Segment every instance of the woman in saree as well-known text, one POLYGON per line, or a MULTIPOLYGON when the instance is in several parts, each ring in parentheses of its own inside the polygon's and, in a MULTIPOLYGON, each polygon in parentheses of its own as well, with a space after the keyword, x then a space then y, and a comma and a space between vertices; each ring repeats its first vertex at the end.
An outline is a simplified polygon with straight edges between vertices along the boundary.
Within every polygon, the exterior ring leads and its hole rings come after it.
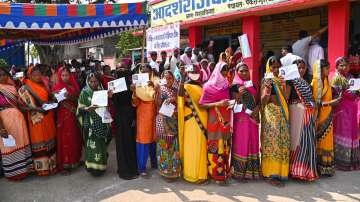
POLYGON ((359 91, 355 91, 349 90, 349 81, 352 77, 349 73, 349 66, 347 58, 341 57, 336 60, 336 73, 331 83, 336 95, 342 94, 342 98, 338 104, 334 109, 334 117, 333 121, 334 127, 334 134, 335 156, 335 164, 338 169, 347 171, 360 169, 360 155, 359 138, 358 131, 357 116, 359 91))
POLYGON ((238 112, 234 110, 233 121, 232 151, 231 164, 233 168, 233 177, 239 180, 243 181, 255 179, 258 179, 260 175, 259 143, 259 130, 257 120, 260 107, 258 105, 257 91, 253 85, 247 85, 246 82, 251 82, 249 69, 247 65, 243 63, 239 63, 236 67, 236 73, 231 88, 232 97, 236 100, 236 105, 243 105, 242 110, 238 112))
POLYGON ((171 117, 164 115, 159 112, 156 118, 156 124, 157 146, 157 152, 158 168, 160 175, 168 179, 174 179, 180 177, 181 171, 181 166, 179 149, 178 130, 178 123, 176 109, 177 103, 178 85, 175 81, 175 78, 173 74, 170 70, 166 70, 163 74, 163 79, 166 79, 166 84, 160 86, 157 97, 157 108, 160 109, 162 105, 167 104, 171 104, 175 107, 175 111, 171 117))
POLYGON ((209 165, 208 169, 212 179, 216 181, 216 183, 221 184, 226 183, 226 181, 230 176, 230 164, 229 157, 231 145, 231 137, 230 118, 231 112, 228 108, 230 95, 230 86, 226 76, 228 73, 228 65, 223 62, 219 62, 209 80, 204 86, 203 90, 203 94, 198 103, 203 107, 208 108, 207 133, 208 140, 207 141, 207 146, 209 165))
POLYGON ((267 74, 262 82, 261 93, 261 103, 262 107, 261 114, 261 152, 262 174, 266 181, 271 184, 277 186, 283 186, 283 180, 288 179, 289 169, 290 145, 290 141, 289 126, 288 122, 289 118, 288 107, 286 100, 286 83, 283 78, 279 77, 279 68, 281 64, 278 58, 272 56, 267 60, 266 70, 267 74), (272 76, 268 75, 272 72, 272 76))
POLYGON ((207 181, 208 177, 207 142, 206 131, 208 113, 206 109, 200 107, 199 102, 202 92, 201 82, 199 81, 200 73, 194 71, 186 73, 184 67, 180 67, 181 71, 181 79, 179 88, 178 105, 178 127, 179 133, 180 153, 181 161, 183 164, 183 176, 186 181, 194 183, 202 183, 207 181), (184 78, 190 78, 187 80, 184 78))
POLYGON ((332 98, 332 89, 329 82, 328 77, 330 68, 329 63, 325 60, 319 60, 313 64, 313 73, 312 88, 314 99, 317 105, 316 134, 317 140, 316 145, 317 149, 317 169, 320 175, 325 176, 331 176, 335 174, 334 152, 333 129, 333 113, 332 109, 336 104, 339 101, 340 97, 334 100, 332 98))
POLYGON ((4 174, 7 179, 12 180, 20 180, 25 178, 32 171, 33 165, 31 155, 31 151, 30 142, 28 134, 27 125, 24 117, 19 108, 23 106, 19 101, 19 96, 16 90, 14 82, 10 78, 10 76, 4 68, 0 68, 0 135, 2 139, 11 138, 15 138, 15 145, 11 146, 4 145, 4 141, 0 141, 0 148, 2 159, 2 166, 4 170, 4 174), (8 137, 11 135, 13 137, 8 137))
POLYGON ((91 105, 91 101, 93 96, 94 91, 102 90, 103 89, 98 78, 94 73, 90 73, 87 78, 86 82, 87 86, 83 88, 80 94, 78 101, 77 115, 80 125, 82 133, 84 143, 85 151, 85 167, 88 172, 94 176, 99 176, 103 175, 106 170, 107 164, 108 155, 107 148, 111 140, 111 135, 110 124, 106 123, 103 123, 102 118, 95 110, 97 107, 91 105))
POLYGON ((66 89, 65 97, 66 99, 60 102, 57 111, 57 122, 56 126, 57 134, 57 165, 58 171, 63 172, 66 174, 71 171, 71 169, 78 167, 80 162, 81 157, 82 145, 82 141, 80 131, 77 122, 76 113, 77 105, 77 101, 80 93, 80 89, 73 75, 71 75, 70 70, 66 67, 61 67, 57 73, 57 84, 53 88, 53 93, 59 93, 62 89, 66 89))
POLYGON ((316 137, 315 118, 314 114, 315 110, 315 103, 313 97, 311 88, 304 78, 307 69, 305 63, 302 59, 294 61, 298 68, 300 76, 300 78, 288 81, 288 88, 287 92, 289 93, 289 107, 290 137, 291 141, 290 158, 290 176, 295 179, 310 181, 318 179, 318 175, 316 163, 316 137))
POLYGON ((54 119, 54 114, 52 110, 46 111, 42 109, 42 105, 50 101, 50 95, 51 96, 49 87, 44 82, 42 78, 41 70, 39 66, 28 68, 29 79, 24 79, 23 81, 24 85, 19 89, 19 94, 22 101, 26 104, 28 109, 30 109, 27 114, 28 122, 34 166, 35 171, 37 175, 44 176, 55 173, 56 169, 56 148, 55 144, 56 138, 56 129, 54 119))
POLYGON ((149 74, 149 81, 148 85, 136 85, 132 84, 132 88, 133 92, 132 98, 133 106, 136 107, 136 138, 137 146, 136 144, 138 172, 139 172, 141 176, 147 176, 146 167, 147 161, 150 153, 151 164, 152 168, 157 169, 156 148, 155 123, 157 109, 155 101, 156 90, 158 87, 158 79, 155 75, 150 65, 146 64, 141 67, 141 72, 149 74))

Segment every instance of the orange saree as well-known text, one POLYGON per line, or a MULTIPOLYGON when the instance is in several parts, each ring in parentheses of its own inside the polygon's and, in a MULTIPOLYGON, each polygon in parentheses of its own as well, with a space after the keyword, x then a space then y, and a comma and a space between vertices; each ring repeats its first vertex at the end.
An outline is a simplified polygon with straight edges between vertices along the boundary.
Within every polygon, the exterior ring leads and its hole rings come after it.
MULTIPOLYGON (((35 172, 39 175, 48 175, 55 172, 56 166, 56 157, 55 136, 56 132, 54 120, 54 116, 53 111, 48 111, 45 114, 37 112, 31 111, 27 113, 29 125, 29 129, 34 165, 35 172)), ((29 106, 34 107, 41 107, 42 104, 49 101, 49 93, 44 85, 39 84, 27 79, 24 82, 24 86, 21 87, 19 91, 20 98, 29 106)))

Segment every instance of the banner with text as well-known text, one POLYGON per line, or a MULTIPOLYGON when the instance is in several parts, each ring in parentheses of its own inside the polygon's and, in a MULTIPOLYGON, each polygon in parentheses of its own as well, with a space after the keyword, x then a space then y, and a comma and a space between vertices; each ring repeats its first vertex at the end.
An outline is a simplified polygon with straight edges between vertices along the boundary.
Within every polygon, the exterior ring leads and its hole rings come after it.
POLYGON ((257 7, 266 6, 278 3, 285 2, 291 0, 167 0, 151 5, 151 26, 153 27, 175 22, 191 20, 200 18, 210 16, 227 13, 254 8, 257 7))
POLYGON ((175 23, 173 24, 167 25, 159 27, 147 29, 146 35, 147 53, 147 57, 150 57, 150 53, 154 51, 158 52, 158 59, 160 56, 160 52, 165 50, 168 54, 168 57, 172 51, 176 48, 179 48, 180 42, 180 27, 179 23, 175 23))

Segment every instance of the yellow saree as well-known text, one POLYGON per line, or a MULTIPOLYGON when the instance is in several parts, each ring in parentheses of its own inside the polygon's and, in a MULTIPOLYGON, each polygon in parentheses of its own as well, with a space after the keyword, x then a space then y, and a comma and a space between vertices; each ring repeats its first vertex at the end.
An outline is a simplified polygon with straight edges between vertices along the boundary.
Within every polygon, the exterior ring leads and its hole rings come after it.
MULTIPOLYGON (((332 121, 333 117, 332 106, 318 106, 318 114, 316 123, 317 127, 317 165, 320 175, 333 175, 335 171, 334 166, 334 157, 333 134, 333 126, 332 121)), ((330 102, 332 99, 332 90, 327 77, 322 82, 321 73, 320 61, 318 60, 313 67, 313 77, 312 84, 314 99, 317 103, 324 102, 330 102)))
POLYGON ((178 97, 178 118, 179 132, 180 154, 183 164, 183 172, 184 179, 190 182, 197 183, 201 182, 206 180, 208 175, 207 146, 207 140, 205 134, 206 130, 207 118, 207 110, 200 108, 198 103, 201 96, 202 90, 200 86, 189 84, 184 84, 185 92, 185 97, 178 97))

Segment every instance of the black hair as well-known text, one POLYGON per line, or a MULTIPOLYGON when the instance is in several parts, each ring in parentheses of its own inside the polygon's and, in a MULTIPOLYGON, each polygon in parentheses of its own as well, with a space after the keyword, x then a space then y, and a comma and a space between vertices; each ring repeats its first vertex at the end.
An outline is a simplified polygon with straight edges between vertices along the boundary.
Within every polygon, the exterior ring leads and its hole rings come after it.
POLYGON ((162 55, 163 54, 167 54, 167 52, 165 51, 161 51, 160 55, 161 54, 162 55))
POLYGON ((302 63, 306 65, 305 61, 302 59, 298 59, 296 60, 292 63, 298 65, 302 63))
POLYGON ((165 75, 166 74, 170 74, 173 78, 174 80, 175 78, 175 77, 174 73, 170 70, 164 70, 166 71, 162 72, 161 77, 162 79, 165 75))
POLYGON ((320 66, 321 70, 322 68, 329 67, 330 66, 329 62, 325 59, 321 59, 320 62, 320 66))
POLYGON ((269 66, 271 66, 277 62, 281 65, 281 62, 279 58, 275 56, 271 56, 268 60, 269 66))
POLYGON ((240 68, 245 66, 246 67, 249 69, 248 65, 244 63, 240 63, 236 65, 236 70, 237 72, 240 68))
POLYGON ((289 45, 284 45, 283 47, 282 45, 282 50, 284 50, 288 52, 288 53, 292 53, 292 47, 289 45))
POLYGON ((302 39, 309 36, 308 32, 304 30, 300 30, 302 31, 299 31, 299 39, 302 39))
POLYGON ((157 52, 153 51, 150 53, 150 56, 157 56, 157 52))
POLYGON ((341 57, 337 59, 336 62, 336 67, 337 67, 342 63, 349 63, 348 59, 345 57, 341 57))

